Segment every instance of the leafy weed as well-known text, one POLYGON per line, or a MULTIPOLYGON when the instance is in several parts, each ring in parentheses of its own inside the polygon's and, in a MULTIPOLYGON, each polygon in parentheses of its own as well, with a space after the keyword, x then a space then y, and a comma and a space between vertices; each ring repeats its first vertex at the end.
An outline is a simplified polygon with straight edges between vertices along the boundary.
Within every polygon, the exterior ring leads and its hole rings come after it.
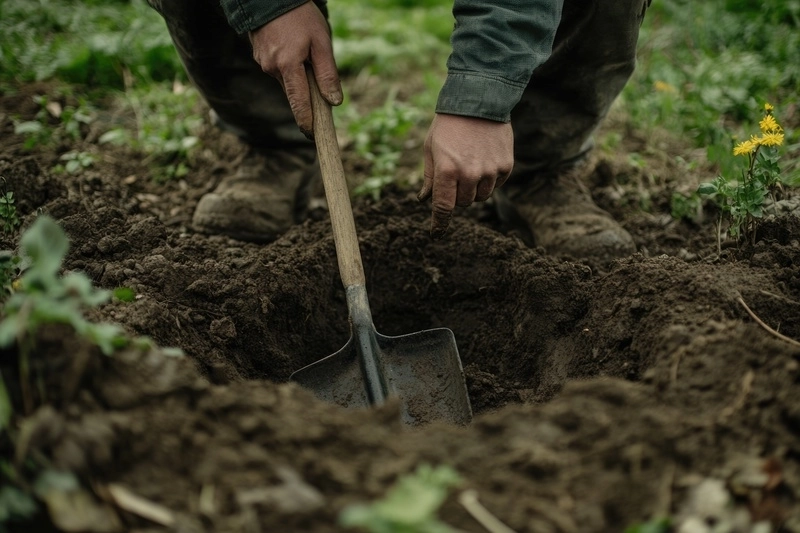
POLYGON ((701 184, 697 192, 702 195, 709 196, 720 209, 720 219, 718 225, 718 247, 721 246, 720 241, 722 218, 727 218, 729 231, 732 236, 754 243, 759 219, 763 217, 766 197, 771 197, 774 203, 777 191, 782 187, 778 148, 784 143, 785 135, 783 129, 773 116, 773 106, 765 104, 763 117, 759 124, 760 136, 753 135, 749 140, 738 143, 732 151, 735 156, 747 157, 747 164, 741 172, 741 179, 736 181, 722 174, 710 182, 701 184))
POLYGON ((4 233, 9 234, 15 232, 20 223, 16 209, 14 196, 12 191, 7 190, 7 183, 4 177, 0 177, 0 224, 4 233))
POLYGON ((382 107, 373 110, 364 115, 351 120, 348 126, 348 130, 353 139, 355 151, 369 165, 369 176, 353 190, 355 195, 369 195, 377 200, 384 186, 395 181, 398 164, 406 145, 408 135, 412 128, 419 124, 423 115, 421 111, 413 106, 395 101, 394 95, 390 95, 382 107))
POLYGON ((448 533, 453 531, 450 527, 437 519, 436 514, 446 498, 450 489, 460 483, 460 476, 451 468, 447 466, 432 467, 424 464, 418 467, 415 473, 401 477, 383 499, 368 505, 360 504, 350 506, 344 509, 339 518, 339 523, 345 527, 360 527, 371 533, 448 533))
POLYGON ((145 337, 129 338, 120 325, 111 323, 95 323, 86 319, 83 312, 84 308, 96 307, 109 301, 112 295, 111 291, 95 288, 89 278, 81 272, 71 272, 63 276, 58 275, 70 244, 65 233, 55 221, 47 216, 40 216, 23 234, 20 241, 21 257, 27 260, 28 267, 12 285, 12 291, 5 301, 3 308, 4 317, 0 325, 0 348, 9 348, 16 343, 20 354, 20 378, 26 413, 34 409, 30 388, 31 379, 29 359, 35 346, 36 333, 42 327, 49 324, 64 324, 69 326, 79 335, 97 346, 106 355, 112 355, 116 350, 130 346, 145 349, 152 346, 151 340, 145 337))

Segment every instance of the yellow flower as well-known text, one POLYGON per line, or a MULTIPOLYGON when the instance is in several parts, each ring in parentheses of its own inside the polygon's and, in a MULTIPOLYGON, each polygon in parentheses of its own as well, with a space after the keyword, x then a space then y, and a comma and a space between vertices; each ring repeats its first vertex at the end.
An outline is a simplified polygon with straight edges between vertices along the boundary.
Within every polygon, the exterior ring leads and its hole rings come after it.
POLYGON ((766 113, 772 113, 773 109, 774 111, 774 106, 768 103, 765 103, 764 105, 764 109, 766 113))
POLYGON ((676 93, 677 89, 672 85, 666 82, 660 80, 656 80, 653 85, 654 88, 657 92, 676 93))
POLYGON ((768 146, 779 146, 783 144, 784 138, 784 133, 765 133, 759 141, 761 145, 768 146))
POLYGON ((751 140, 741 142, 735 146, 733 151, 733 155, 737 156, 742 155, 748 155, 754 151, 758 145, 758 143, 751 139, 751 140))
POLYGON ((769 133, 781 133, 782 129, 773 116, 768 114, 759 122, 759 125, 762 133, 766 134, 769 133))

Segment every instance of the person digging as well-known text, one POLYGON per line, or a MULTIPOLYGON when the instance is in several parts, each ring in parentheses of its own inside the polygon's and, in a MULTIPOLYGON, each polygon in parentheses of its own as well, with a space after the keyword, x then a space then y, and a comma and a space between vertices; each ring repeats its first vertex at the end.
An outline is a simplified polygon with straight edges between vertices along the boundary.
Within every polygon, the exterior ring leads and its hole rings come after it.
MULTIPOLYGON (((537 244, 553 254, 607 261, 636 251, 631 235, 593 201, 581 178, 592 170, 587 157, 592 147, 592 136, 632 74, 640 25, 651 0, 504 0, 492 2, 454 0, 455 21, 447 75, 424 146, 424 182, 417 198, 432 201, 431 235, 436 238, 444 237, 455 207, 466 207, 494 196, 500 219, 523 222, 537 244)), ((270 242, 305 217, 311 186, 319 173, 311 135, 312 113, 305 63, 311 64, 323 97, 333 106, 342 104, 343 94, 333 53, 325 1, 289 0, 147 0, 163 17, 189 76, 210 106, 215 124, 240 136, 249 149, 236 173, 222 180, 214 191, 202 197, 192 218, 195 229, 253 242, 270 242)))

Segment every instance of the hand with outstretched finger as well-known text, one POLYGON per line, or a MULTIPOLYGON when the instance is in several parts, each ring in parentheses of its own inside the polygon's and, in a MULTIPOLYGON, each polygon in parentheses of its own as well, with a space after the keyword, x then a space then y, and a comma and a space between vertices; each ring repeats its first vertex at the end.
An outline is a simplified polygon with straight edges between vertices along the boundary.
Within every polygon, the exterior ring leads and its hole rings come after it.
POLYGON ((275 77, 282 85, 299 128, 309 138, 313 137, 312 111, 308 81, 306 76, 305 63, 311 64, 322 95, 329 104, 336 106, 342 104, 343 94, 333 53, 330 31, 325 17, 313 2, 309 1, 289 11, 250 33, 254 59, 259 64, 263 71, 275 77))
POLYGON ((432 198, 431 236, 435 239, 443 238, 449 225, 455 206, 467 207, 475 201, 485 201, 491 196, 493 191, 507 180, 513 167, 513 132, 510 124, 478 118, 437 113, 430 127, 424 148, 424 183, 418 195, 420 202, 432 198))

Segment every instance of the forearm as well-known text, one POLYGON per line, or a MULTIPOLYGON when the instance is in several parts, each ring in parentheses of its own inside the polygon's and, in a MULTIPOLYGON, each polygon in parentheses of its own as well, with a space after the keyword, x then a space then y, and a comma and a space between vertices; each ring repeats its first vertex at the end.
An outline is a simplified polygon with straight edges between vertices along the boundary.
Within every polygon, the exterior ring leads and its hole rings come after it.
POLYGON ((533 71, 549 58, 561 15, 563 0, 505 0, 488 3, 477 0, 455 0, 453 12, 457 22, 452 37, 452 53, 448 60, 448 75, 439 97, 436 111, 440 113, 470 116, 504 122, 510 121, 510 112, 519 101, 533 71))

